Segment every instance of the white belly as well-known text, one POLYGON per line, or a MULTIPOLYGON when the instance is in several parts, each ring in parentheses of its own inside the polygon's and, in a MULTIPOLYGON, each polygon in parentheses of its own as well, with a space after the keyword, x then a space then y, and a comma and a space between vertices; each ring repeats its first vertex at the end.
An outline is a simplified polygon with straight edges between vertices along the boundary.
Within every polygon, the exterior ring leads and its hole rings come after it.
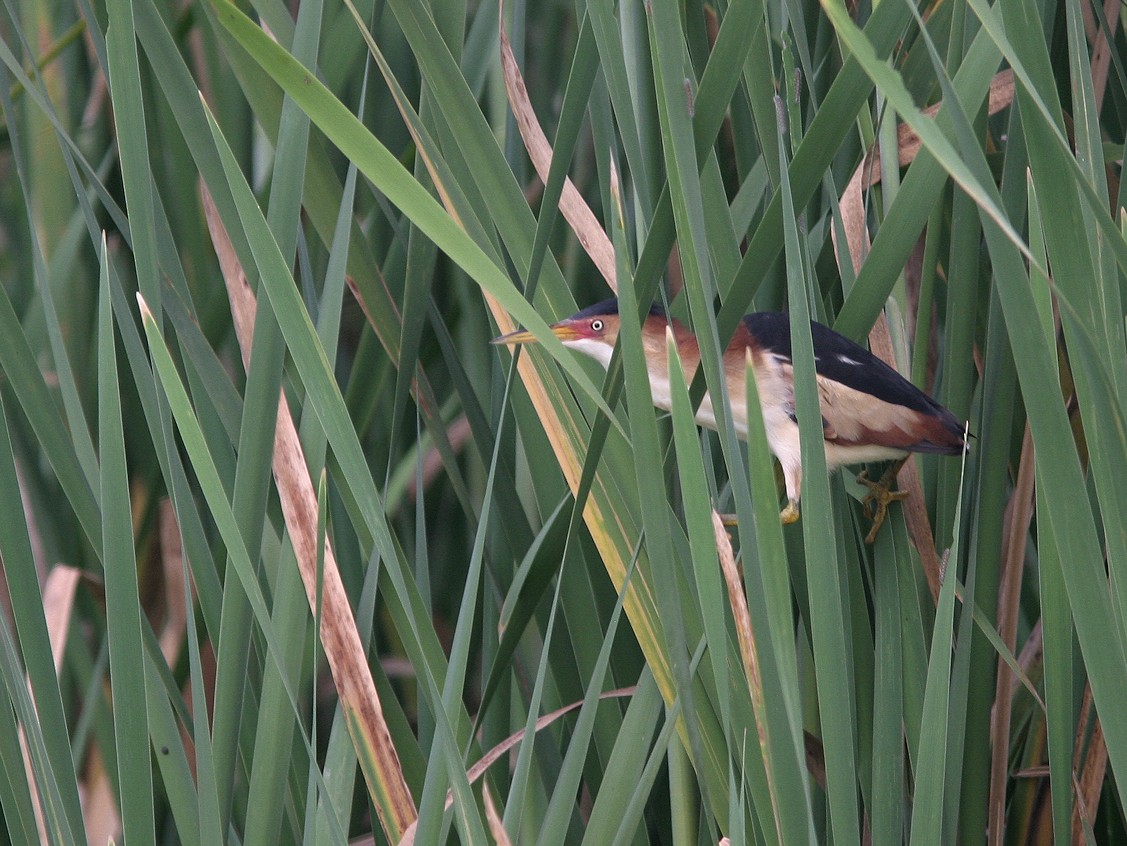
MULTIPOLYGON (((656 407, 666 411, 672 411, 671 396, 668 378, 651 378, 651 394, 653 403, 656 407)), ((706 391, 697 410, 695 418, 697 424, 716 431, 718 428, 715 410, 711 401, 710 394, 706 391)), ((741 408, 736 407, 737 403, 733 403, 732 414, 732 422, 738 437, 742 440, 746 440, 747 432, 747 426, 746 415, 741 408)))
MULTIPOLYGON (((792 384, 780 368, 762 371, 757 383, 769 448, 782 465, 789 499, 797 500, 801 486, 801 451, 798 425, 791 417, 794 405, 792 384)), ((844 465, 897 459, 906 455, 906 451, 878 445, 845 446, 823 441, 828 471, 844 465)), ((747 437, 746 399, 744 383, 731 378, 728 384, 733 426, 737 436, 744 441, 747 437)), ((671 410, 671 398, 668 378, 661 375, 650 379, 653 405, 667 411, 671 410)), ((697 424, 717 430, 716 415, 710 396, 707 392, 702 399, 695 417, 697 424)))

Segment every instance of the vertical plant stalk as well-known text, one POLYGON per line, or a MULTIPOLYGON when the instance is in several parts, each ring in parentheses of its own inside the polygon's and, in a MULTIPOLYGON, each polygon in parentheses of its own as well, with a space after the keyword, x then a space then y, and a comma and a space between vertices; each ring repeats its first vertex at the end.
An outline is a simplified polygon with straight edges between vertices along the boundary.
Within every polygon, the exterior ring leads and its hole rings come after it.
POLYGON ((498 846, 511 846, 512 842, 508 835, 497 809, 495 801, 489 788, 488 783, 484 783, 482 789, 487 819, 490 827, 490 832, 498 846))
MULTIPOLYGON (((43 587, 43 610, 56 674, 62 674, 63 653, 71 620, 74 597, 82 572, 76 568, 60 564, 50 570, 43 587)), ((19 726, 19 739, 31 802, 41 843, 49 842, 38 785, 24 726, 19 726)), ((30 699, 34 706, 36 695, 28 676, 26 682, 30 699)), ((3 622, 14 631, 13 618, 9 615, 3 622)), ((7 590, 4 584, 5 596, 7 590)))
MULTIPOLYGON (((849 261, 855 274, 859 273, 870 246, 866 224, 866 212, 863 191, 878 184, 881 179, 879 152, 874 148, 864 158, 852 176, 840 200, 849 261)), ((903 502, 906 523, 912 541, 919 553, 933 599, 937 600, 942 579, 940 560, 924 502, 922 482, 916 462, 910 459, 900 471, 901 484, 911 495, 903 502)), ((1006 70, 997 74, 990 85, 988 111, 992 115, 1009 105, 1013 100, 1014 86, 1012 71, 1006 70)), ((869 340, 872 352, 895 368, 895 358, 886 317, 882 312, 870 331, 869 340)), ((918 136, 906 123, 898 126, 898 157, 901 168, 909 165, 915 158, 922 146, 918 136)), ((836 258, 840 266, 844 259, 835 227, 830 227, 836 258)), ((933 117, 943 104, 937 103, 922 112, 933 117)))
MULTIPOLYGON (((858 273, 871 246, 866 225, 865 208, 862 192, 881 183, 881 166, 879 150, 874 147, 869 151, 853 174, 840 199, 847 245, 854 272, 858 273)), ((1007 69, 998 73, 991 82, 987 106, 988 114, 992 116, 1011 104, 1014 94, 1013 72, 1007 69)), ((900 124, 897 131, 898 139, 898 163, 902 169, 914 161, 921 147, 920 137, 906 124, 900 124)), ((837 240, 837 228, 830 228, 837 260, 841 262, 841 246, 837 240)), ((934 117, 942 106, 941 102, 920 111, 923 115, 934 117)))
MULTIPOLYGON (((768 742, 766 708, 759 662, 758 651, 746 598, 730 540, 720 515, 713 509, 711 514, 717 552, 733 615, 741 657, 743 662, 750 699, 752 703, 758 741, 764 762, 770 761, 771 753, 768 742)), ((766 766, 765 770, 773 809, 776 835, 780 844, 784 840, 777 792, 772 775, 772 766, 766 766)))
POLYGON ((165 624, 159 635, 161 651, 169 667, 175 667, 185 638, 189 600, 185 592, 183 573, 184 560, 180 529, 174 507, 170 499, 164 498, 158 503, 158 516, 160 547, 160 558, 163 572, 165 611, 166 617, 165 624))
MULTIPOLYGON (((555 723, 565 716, 582 707, 584 700, 578 700, 556 709, 537 718, 532 735, 524 728, 510 735, 487 752, 466 771, 467 780, 471 786, 482 779, 490 767, 517 746, 555 723)), ((637 684, 602 692, 598 697, 600 701, 632 697, 637 691, 637 684)), ((416 838, 417 821, 409 825, 396 846, 414 846, 416 838)), ((448 790, 443 807, 445 812, 450 810, 453 806, 454 799, 452 790, 448 790)), ((373 840, 369 838, 353 842, 354 846, 365 846, 373 840)), ((483 796, 488 790, 483 783, 483 796)))
POLYGON ((1094 711, 1091 684, 1086 684, 1084 691, 1080 715, 1077 726, 1073 767, 1076 795, 1072 817, 1072 844, 1088 842, 1086 834, 1092 831, 1106 772, 1108 753, 1099 717, 1094 711))
MULTIPOLYGON (((1085 3, 1079 6, 1084 23, 1085 33, 1091 49, 1091 58, 1090 62, 1094 104, 1098 110, 1102 107, 1114 49, 1107 39, 1107 34, 1102 28, 1089 4, 1085 3)), ((1114 35, 1118 23, 1121 3, 1117 0, 1105 0, 1103 10, 1110 32, 1114 35)))
MULTIPOLYGON (((1002 560, 1003 564, 997 611, 998 633, 1011 651, 1015 649, 1023 566, 1026 550, 1026 542, 1034 508, 1035 465, 1031 430, 1027 423, 1024 435, 1020 465, 1015 488, 1010 500, 1002 560)), ((999 655, 995 689, 995 700, 991 720, 991 735, 992 739, 988 830, 991 846, 1003 844, 1006 826, 1006 801, 1009 759, 1009 740, 1014 689, 1013 672, 1007 662, 999 655)))
MULTIPOLYGON (((290 409, 284 394, 279 395, 276 424, 273 469, 285 521, 312 613, 316 614, 320 587, 321 623, 319 635, 348 723, 359 762, 387 838, 396 842, 418 815, 384 716, 331 545, 327 540, 323 552, 323 567, 318 585, 317 498, 290 409)), ((249 367, 257 302, 208 192, 202 191, 209 228, 224 277, 245 368, 249 367)))

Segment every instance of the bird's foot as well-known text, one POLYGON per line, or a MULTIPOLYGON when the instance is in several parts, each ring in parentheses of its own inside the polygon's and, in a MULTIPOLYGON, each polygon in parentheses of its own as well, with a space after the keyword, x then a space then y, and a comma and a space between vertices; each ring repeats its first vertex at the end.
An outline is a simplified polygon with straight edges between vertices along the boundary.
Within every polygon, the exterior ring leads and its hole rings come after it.
POLYGON ((783 524, 791 524, 795 522, 799 519, 800 515, 798 504, 796 500, 788 500, 788 504, 780 513, 780 519, 783 524))
POLYGON ((867 470, 861 472, 856 478, 857 482, 868 488, 869 492, 863 497, 862 502, 866 516, 873 524, 865 539, 868 544, 874 543, 878 533, 886 518, 889 504, 907 499, 907 491, 893 491, 892 487, 896 482, 897 474, 907 459, 902 459, 897 461, 884 473, 879 481, 873 481, 868 478, 867 470))
MULTIPOLYGON (((800 514, 797 501, 790 500, 785 508, 780 511, 780 519, 783 524, 791 524, 799 520, 800 514)), ((721 523, 726 527, 738 525, 738 519, 736 514, 720 514, 721 523)))

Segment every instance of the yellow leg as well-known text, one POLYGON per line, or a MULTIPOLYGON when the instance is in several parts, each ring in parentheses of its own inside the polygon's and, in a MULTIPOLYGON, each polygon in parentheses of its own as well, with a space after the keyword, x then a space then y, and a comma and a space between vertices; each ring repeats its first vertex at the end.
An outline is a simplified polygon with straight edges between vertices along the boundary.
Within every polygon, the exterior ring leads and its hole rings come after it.
POLYGON ((795 522, 799 519, 800 515, 798 503, 796 500, 788 500, 788 504, 780 513, 780 519, 783 524, 791 524, 795 522))
MULTIPOLYGON (((791 524, 797 521, 800 516, 798 502, 794 500, 789 500, 787 505, 780 513, 780 519, 783 524, 791 524)), ((737 516, 734 514, 724 514, 720 516, 722 524, 726 526, 734 526, 738 524, 737 516)))
POLYGON ((870 489, 862 500, 866 516, 873 521, 872 527, 865 539, 866 543, 872 544, 885 520, 889 504, 896 501, 901 501, 907 498, 907 492, 892 490, 899 471, 907 460, 907 456, 895 462, 883 475, 878 482, 870 481, 865 470, 857 476, 857 482, 870 489))

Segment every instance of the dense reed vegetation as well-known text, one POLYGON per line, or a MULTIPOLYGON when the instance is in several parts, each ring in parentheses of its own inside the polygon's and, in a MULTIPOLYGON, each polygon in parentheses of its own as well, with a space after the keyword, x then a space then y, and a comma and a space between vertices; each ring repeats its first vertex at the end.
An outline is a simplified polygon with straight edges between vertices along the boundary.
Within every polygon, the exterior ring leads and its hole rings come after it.
POLYGON ((168 844, 483 843, 1121 843, 1127 838, 1127 401, 1123 150, 1127 137, 1127 76, 1120 5, 1019 0, 718 2, 379 0, 10 1, 0 11, 0 539, 5 589, 0 645, 0 829, 9 842, 168 844), (810 347, 795 347, 806 466, 801 522, 779 526, 780 485, 756 417, 748 443, 694 427, 692 403, 721 382, 717 357, 745 311, 783 308, 864 341, 968 422, 974 438, 966 458, 921 457, 900 475, 908 496, 872 545, 852 474, 822 474, 810 347), (656 299, 694 327, 705 351, 699 376, 674 382, 673 414, 655 413, 644 381, 638 318, 656 299), (610 373, 552 343, 545 325, 615 291, 623 305, 623 335, 610 373), (519 325, 547 342, 519 353, 487 342, 519 325))

